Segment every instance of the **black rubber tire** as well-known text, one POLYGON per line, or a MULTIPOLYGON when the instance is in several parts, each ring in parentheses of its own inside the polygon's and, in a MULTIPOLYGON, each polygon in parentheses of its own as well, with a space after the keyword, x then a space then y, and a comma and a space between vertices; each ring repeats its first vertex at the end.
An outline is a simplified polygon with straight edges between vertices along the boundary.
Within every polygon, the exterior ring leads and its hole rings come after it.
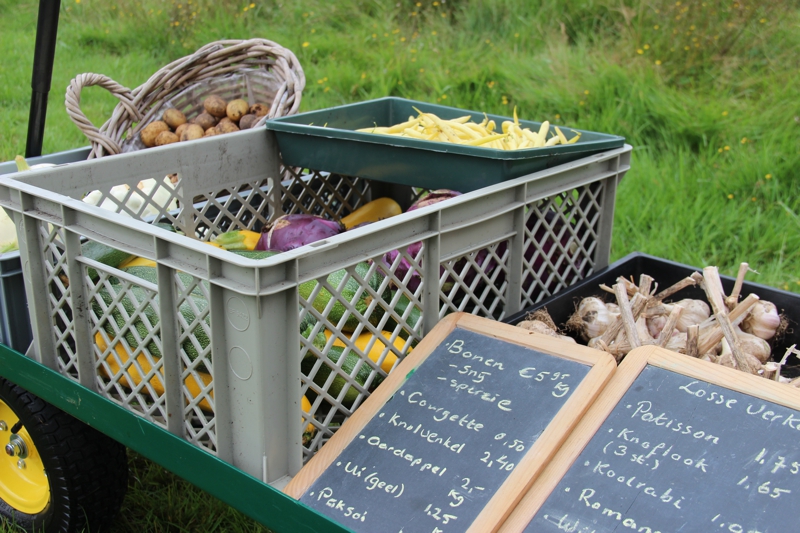
POLYGON ((0 378, 0 399, 19 417, 40 455, 46 472, 50 490, 50 500, 42 512, 35 514, 22 513, 0 499, 0 518, 26 531, 41 533, 98 533, 107 530, 120 508, 128 485, 128 472, 126 447, 7 380, 0 378))

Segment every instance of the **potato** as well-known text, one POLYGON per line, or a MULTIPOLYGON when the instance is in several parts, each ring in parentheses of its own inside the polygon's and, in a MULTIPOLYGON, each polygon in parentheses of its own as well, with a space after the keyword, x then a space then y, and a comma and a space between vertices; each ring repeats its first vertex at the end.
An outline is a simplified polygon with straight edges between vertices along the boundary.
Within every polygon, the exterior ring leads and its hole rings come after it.
POLYGON ((259 119, 253 114, 247 114, 242 116, 239 122, 239 128, 243 130, 244 129, 248 129, 252 128, 259 119))
POLYGON ((204 100, 203 104, 205 111, 212 115, 212 116, 220 118, 226 116, 226 111, 227 103, 224 99, 217 95, 212 95, 204 100))
POLYGON ((179 126, 187 122, 186 116, 179 110, 174 108, 170 108, 163 112, 163 121, 166 122, 171 129, 174 130, 179 126))
POLYGON ((221 134, 217 131, 216 127, 210 127, 205 131, 204 136, 204 137, 208 137, 217 135, 221 134))
POLYGON ((230 118, 226 116, 219 120, 219 122, 217 123, 217 127, 218 126, 225 124, 235 124, 230 118))
POLYGON ((235 123, 231 122, 225 122, 221 121, 216 127, 217 131, 222 134, 235 132, 241 130, 235 123))
POLYGON ((193 119, 191 122, 200 126, 205 130, 216 125, 217 121, 217 118, 207 112, 203 112, 193 119))
POLYGON ((249 113, 257 116, 255 117, 259 117, 266 116, 269 112, 270 105, 265 104, 261 103, 257 103, 250 107, 249 113))
POLYGON ((198 139, 203 137, 205 132, 202 127, 196 124, 190 124, 183 132, 180 138, 181 141, 185 141, 198 139))
POLYGON ((236 99, 229 102, 226 108, 226 113, 228 117, 234 122, 238 122, 241 118, 243 116, 247 114, 249 109, 249 104, 245 100, 241 99, 236 99))
POLYGON ((156 138, 162 131, 169 131, 169 127, 166 122, 160 121, 154 121, 143 128, 140 133, 140 139, 146 147, 154 147, 156 138))
POLYGON ((191 124, 187 122, 187 123, 182 124, 177 127, 174 132, 180 139, 180 137, 185 129, 191 124))
POLYGON ((180 139, 177 134, 169 131, 163 131, 155 138, 155 145, 158 146, 179 142, 180 139))

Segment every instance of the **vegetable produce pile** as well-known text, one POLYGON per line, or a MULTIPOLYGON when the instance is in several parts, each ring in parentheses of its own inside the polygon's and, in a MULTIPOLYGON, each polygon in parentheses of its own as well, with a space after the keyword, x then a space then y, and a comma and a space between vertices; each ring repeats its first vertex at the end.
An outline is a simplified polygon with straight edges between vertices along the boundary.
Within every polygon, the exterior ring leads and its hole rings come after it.
MULTIPOLYGON (((730 295, 725 296, 717 267, 710 266, 659 292, 653 278, 643 274, 637 284, 620 276, 612 287, 601 285, 600 290, 614 295, 614 302, 607 302, 598 295, 582 299, 565 326, 566 330, 591 347, 611 353, 619 362, 631 350, 643 345, 655 345, 686 355, 800 387, 800 378, 790 379, 780 374, 789 356, 796 352, 793 345, 785 354, 771 352, 787 326, 788 320, 779 313, 775 305, 752 294, 740 300, 740 293, 748 267, 747 263, 742 263, 735 285, 730 295), (708 300, 682 299, 668 303, 668 299, 684 288, 701 286, 708 300)), ((529 330, 559 337, 558 329, 543 309, 517 325, 529 330)))
MULTIPOLYGON (((363 390, 372 391, 396 365, 400 354, 407 353, 414 345, 408 327, 415 328, 421 317, 421 310, 411 304, 409 298, 385 282, 385 275, 373 263, 364 261, 349 269, 341 269, 328 275, 322 288, 315 278, 299 285, 298 293, 326 322, 318 322, 313 313, 306 311, 299 330, 315 349, 306 349, 300 369, 313 384, 302 399, 304 412, 320 413, 331 407, 327 398, 337 399, 345 409, 352 408, 363 390), (354 334, 362 318, 348 311, 348 303, 372 324, 377 325, 389 306, 409 324, 396 334, 397 321, 390 317, 379 337, 369 333, 354 334), (382 305, 372 305, 372 298, 364 286, 380 293, 382 305), (325 327, 330 323, 344 333, 337 336, 325 327), (368 364, 354 349, 360 350, 374 365, 368 364), (327 395, 319 399, 321 390, 327 395)), ((133 388, 140 380, 149 379, 152 391, 163 393, 162 379, 148 370, 153 366, 152 360, 162 357, 160 345, 151 333, 159 324, 159 295, 136 285, 131 286, 112 276, 100 284, 100 272, 90 268, 87 275, 98 287, 91 306, 105 334, 97 333, 94 340, 102 351, 110 350, 116 356, 107 358, 100 369, 110 375, 119 375, 121 367, 129 368, 120 380, 123 385, 133 388), (115 341, 117 335, 124 339, 124 343, 115 341)), ((205 243, 251 259, 264 259, 331 236, 402 213, 400 206, 390 198, 380 198, 361 207, 338 222, 307 214, 292 214, 279 217, 261 232, 238 230, 218 234, 205 243)), ((193 287, 177 310, 190 333, 181 344, 186 355, 192 362, 202 356, 210 345, 210 318, 198 319, 209 306, 207 281, 199 282, 188 274, 178 271, 177 276, 185 288, 193 287)), ((157 265, 154 261, 136 256, 93 241, 88 241, 81 247, 84 256, 151 283, 158 284, 157 265)), ((209 354, 197 366, 198 372, 185 375, 184 386, 197 396, 211 382, 209 354)), ((458 195, 450 191, 437 191, 414 205, 411 209, 458 195)), ((304 428, 303 442, 309 444, 317 432, 312 415, 306 415, 310 423, 304 428)), ((213 409, 207 400, 197 403, 202 410, 213 409)), ((62 281, 68 286, 69 280, 64 277, 62 281)))
POLYGON ((500 133, 496 131, 496 123, 487 117, 480 123, 473 122, 470 116, 444 120, 432 113, 424 113, 415 108, 418 113, 417 117, 410 116, 408 121, 388 127, 377 126, 356 130, 362 132, 389 135, 432 141, 446 142, 463 145, 483 147, 504 150, 512 150, 547 147, 563 144, 573 144, 579 140, 581 133, 573 131, 574 136, 568 139, 558 126, 554 127, 555 132, 548 140, 547 136, 550 131, 550 122, 544 121, 537 132, 521 127, 515 109, 513 115, 514 121, 502 121, 500 133))
POLYGON ((189 119, 179 110, 175 108, 170 108, 164 111, 160 120, 153 121, 143 128, 140 133, 140 139, 146 148, 160 146, 182 141, 188 141, 210 136, 238 131, 251 128, 263 117, 269 113, 269 106, 261 103, 250 104, 242 99, 235 99, 228 102, 216 94, 206 98, 203 102, 203 111, 196 116, 189 119))

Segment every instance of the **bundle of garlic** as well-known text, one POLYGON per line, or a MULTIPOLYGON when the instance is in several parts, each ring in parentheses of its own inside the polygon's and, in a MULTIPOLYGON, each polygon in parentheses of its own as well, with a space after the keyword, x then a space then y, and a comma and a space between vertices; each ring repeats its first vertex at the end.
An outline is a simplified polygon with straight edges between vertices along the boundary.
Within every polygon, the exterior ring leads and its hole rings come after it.
POLYGON ((618 278, 614 287, 601 286, 602 290, 615 294, 617 304, 605 303, 600 298, 590 297, 582 300, 567 324, 568 328, 576 332, 589 346, 612 353, 619 362, 631 349, 650 344, 779 381, 785 381, 780 375, 780 370, 789 354, 779 363, 771 361, 770 341, 785 323, 774 304, 760 300, 757 295, 751 294, 739 302, 739 297, 748 265, 742 262, 732 294, 725 297, 717 267, 706 267, 702 275, 697 272, 657 294, 652 288, 654 280, 651 276, 641 275, 638 286, 625 278, 618 278), (702 287, 711 305, 701 300, 685 299, 665 304, 665 299, 684 288, 698 285, 702 287))

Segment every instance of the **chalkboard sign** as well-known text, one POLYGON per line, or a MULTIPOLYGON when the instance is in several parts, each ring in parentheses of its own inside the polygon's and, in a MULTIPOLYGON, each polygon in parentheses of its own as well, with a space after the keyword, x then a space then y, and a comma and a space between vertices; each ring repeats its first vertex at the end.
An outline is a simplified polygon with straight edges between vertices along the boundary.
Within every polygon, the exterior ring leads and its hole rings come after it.
POLYGON ((611 376, 616 364, 608 354, 461 312, 442 321, 287 486, 286 493, 357 532, 445 532, 486 531, 498 527, 611 376))
POLYGON ((798 531, 797 504, 800 493, 800 391, 783 384, 650 346, 630 352, 599 399, 503 526, 502 533, 535 532, 557 532, 594 533, 632 531, 653 533, 696 532, 772 533, 798 531))

